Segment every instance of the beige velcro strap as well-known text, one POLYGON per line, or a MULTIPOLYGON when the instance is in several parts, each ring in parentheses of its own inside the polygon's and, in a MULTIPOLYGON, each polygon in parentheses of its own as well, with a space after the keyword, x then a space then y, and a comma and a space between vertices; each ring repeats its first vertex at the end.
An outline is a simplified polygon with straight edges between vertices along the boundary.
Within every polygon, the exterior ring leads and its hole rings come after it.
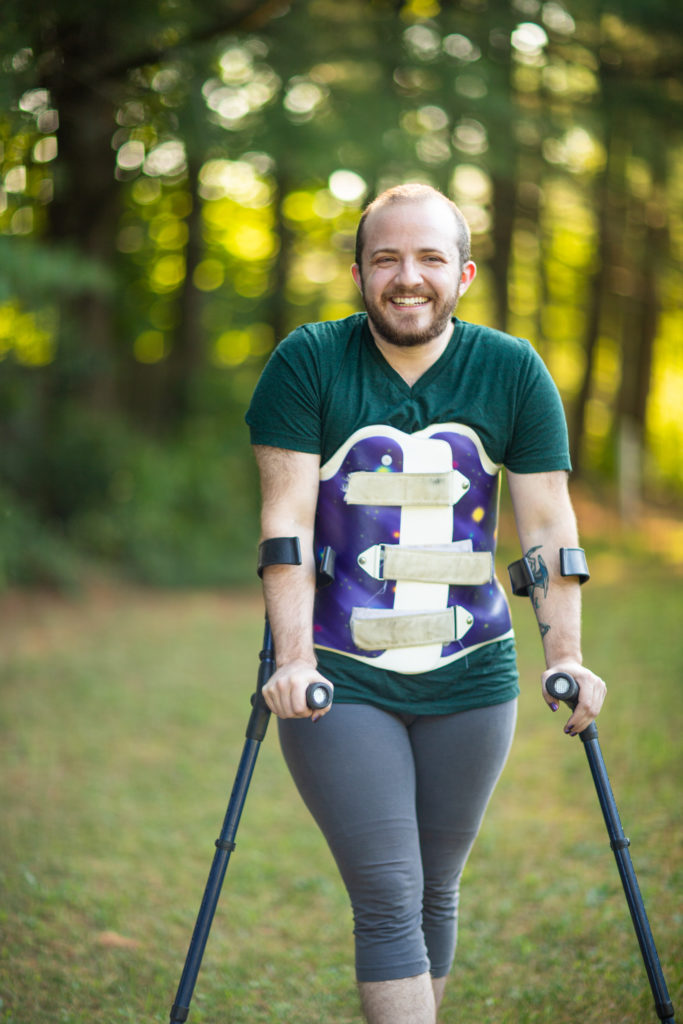
POLYGON ((493 577, 493 557, 491 552, 471 552, 456 550, 449 546, 419 546, 385 545, 383 549, 383 558, 381 579, 402 580, 460 585, 482 585, 490 582, 493 577))
POLYGON ((451 607, 446 609, 433 611, 396 611, 392 609, 374 609, 354 608, 350 621, 352 635, 355 646, 362 650, 383 650, 432 644, 447 644, 458 639, 472 627, 473 616, 462 607, 451 607))
POLYGON ((469 489, 470 484, 467 478, 456 469, 443 473, 354 472, 349 474, 345 500, 347 504, 378 506, 451 506, 457 503, 469 489))

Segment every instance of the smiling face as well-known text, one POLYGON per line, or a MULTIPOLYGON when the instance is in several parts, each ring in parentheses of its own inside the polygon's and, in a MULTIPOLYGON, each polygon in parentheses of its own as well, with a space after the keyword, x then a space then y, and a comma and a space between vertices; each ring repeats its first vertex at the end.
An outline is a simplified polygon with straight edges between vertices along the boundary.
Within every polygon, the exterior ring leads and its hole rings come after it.
POLYGON ((371 211, 364 226, 362 266, 353 265, 353 276, 363 296, 372 331, 377 339, 401 347, 415 347, 450 336, 452 315, 458 300, 470 284, 476 270, 470 260, 462 266, 457 241, 455 218, 449 206, 437 197, 381 205, 371 211))

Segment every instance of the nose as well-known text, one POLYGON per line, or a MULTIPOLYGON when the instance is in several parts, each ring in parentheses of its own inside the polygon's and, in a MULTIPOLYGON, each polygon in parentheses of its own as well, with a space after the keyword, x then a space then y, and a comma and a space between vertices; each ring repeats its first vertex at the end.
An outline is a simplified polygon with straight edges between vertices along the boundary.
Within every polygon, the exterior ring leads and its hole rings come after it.
POLYGON ((418 260, 411 256, 406 256, 401 259, 397 268, 396 280, 403 288, 407 288, 418 285, 422 282, 422 276, 421 267, 418 260))

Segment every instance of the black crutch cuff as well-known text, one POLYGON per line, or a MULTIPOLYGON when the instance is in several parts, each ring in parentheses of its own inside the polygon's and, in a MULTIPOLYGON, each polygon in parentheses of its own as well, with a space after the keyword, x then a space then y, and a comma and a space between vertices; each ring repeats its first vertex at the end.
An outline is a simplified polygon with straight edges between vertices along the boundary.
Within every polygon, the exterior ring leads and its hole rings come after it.
POLYGON ((584 583, 590 578, 590 574, 587 565, 585 553, 583 548, 560 548, 560 572, 563 577, 570 576, 576 576, 580 584, 584 583))
MULTIPOLYGON (((513 595, 525 597, 530 595, 534 585, 538 582, 531 565, 527 557, 523 557, 507 566, 513 595)), ((559 552, 560 560, 560 573, 563 577, 576 576, 580 584, 584 583, 590 578, 584 548, 560 548, 559 552)))
POLYGON ((265 567, 275 564, 281 564, 298 565, 302 564, 300 542, 298 537, 280 537, 266 539, 260 543, 258 551, 258 560, 257 573, 261 578, 265 567))
POLYGON ((513 595, 517 596, 528 597, 535 582, 535 577, 527 558, 524 557, 508 565, 508 572, 513 595))

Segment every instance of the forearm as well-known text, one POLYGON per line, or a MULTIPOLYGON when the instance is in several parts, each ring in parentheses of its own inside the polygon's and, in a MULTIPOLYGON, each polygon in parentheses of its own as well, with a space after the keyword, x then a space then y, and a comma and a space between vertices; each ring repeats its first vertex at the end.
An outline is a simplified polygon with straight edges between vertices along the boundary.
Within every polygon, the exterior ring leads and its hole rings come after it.
POLYGON ((273 636, 277 665, 302 659, 315 664, 313 649, 313 605, 315 589, 315 570, 313 550, 313 535, 318 483, 318 461, 315 457, 285 450, 256 446, 255 452, 260 471, 262 495, 260 541, 281 537, 296 537, 299 542, 302 561, 300 565, 277 564, 264 566, 262 575, 265 603, 273 636))
POLYGON ((530 547, 525 548, 524 553, 529 561, 534 560, 537 567, 536 580, 530 595, 543 645, 546 667, 569 661, 582 664, 581 641, 581 598, 580 587, 576 577, 562 577, 560 570, 559 552, 561 547, 576 547, 576 539, 572 540, 570 531, 552 530, 545 536, 535 537, 530 547))
POLYGON ((312 538, 298 534, 302 552, 302 565, 275 565, 264 568, 263 583, 265 603, 273 637, 277 666, 296 661, 305 661, 315 666, 316 659, 313 647, 313 607, 315 588, 315 569, 312 550, 312 538))
MULTIPOLYGON (((564 475, 558 474, 538 481, 538 488, 530 487, 530 481, 523 481, 524 491, 523 500, 518 500, 515 507, 516 519, 521 548, 535 579, 529 593, 536 616, 543 644, 546 664, 550 666, 566 660, 581 662, 581 605, 580 588, 576 577, 562 577, 560 569, 560 548, 570 548, 578 546, 578 536, 575 518, 568 494, 564 475)), ((519 478, 512 478, 518 491, 521 485, 519 478)))
POLYGON ((583 665, 581 646, 581 607, 580 584, 575 576, 562 577, 560 569, 560 549, 578 547, 576 522, 568 493, 566 475, 558 472, 525 476, 507 472, 521 547, 534 578, 530 596, 538 621, 547 666, 542 678, 544 697, 553 710, 558 709, 545 690, 545 681, 552 671, 563 671, 575 676, 580 688, 579 704, 564 729, 573 735, 585 728, 598 714, 605 696, 605 683, 583 665))
MULTIPOLYGON (((302 561, 301 565, 275 564, 263 568, 264 597, 274 643, 276 670, 262 690, 270 709, 283 718, 312 716, 305 697, 307 687, 313 682, 326 680, 318 673, 313 644, 313 613, 316 578, 313 541, 318 485, 319 458, 310 454, 257 446, 255 451, 261 475, 262 493, 261 540, 295 536, 299 539, 302 561)), ((328 708, 314 714, 315 719, 328 712, 328 708)))
POLYGON ((563 577, 561 573, 560 548, 574 548, 579 544, 576 523, 563 476, 557 476, 546 482, 546 487, 540 487, 534 513, 530 514, 530 504, 534 496, 527 483, 524 502, 518 502, 517 525, 522 551, 535 579, 529 592, 541 635, 546 663, 549 667, 568 662, 582 664, 581 641, 581 599, 579 582, 575 576, 563 577))

